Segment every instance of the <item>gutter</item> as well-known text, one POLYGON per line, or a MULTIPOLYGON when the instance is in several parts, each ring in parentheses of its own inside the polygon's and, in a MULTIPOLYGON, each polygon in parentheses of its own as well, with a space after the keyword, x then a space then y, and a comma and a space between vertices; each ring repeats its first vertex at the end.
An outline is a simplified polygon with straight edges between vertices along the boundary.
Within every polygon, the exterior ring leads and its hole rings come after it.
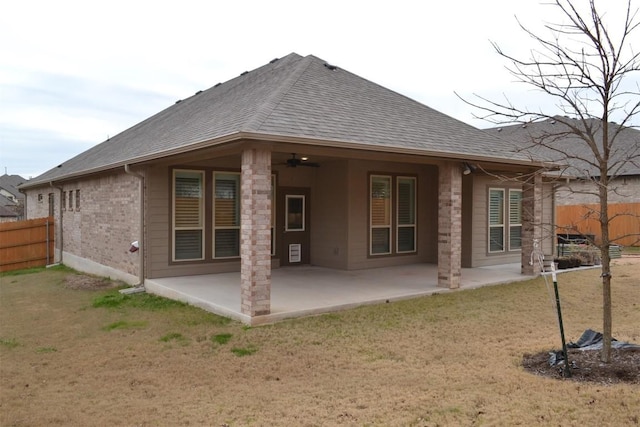
POLYGON ((142 287, 144 286, 145 274, 145 257, 144 226, 145 211, 144 210, 144 198, 145 180, 144 175, 130 170, 129 164, 124 164, 124 169, 125 173, 140 179, 140 191, 139 195, 140 201, 140 207, 139 226, 140 234, 138 238, 139 246, 138 254, 139 252, 139 284, 136 286, 142 287))
MULTIPOLYGON (((64 233, 63 232, 64 228, 63 227, 63 212, 64 212, 62 204, 62 197, 63 187, 55 186, 53 181, 50 181, 49 184, 51 188, 59 189, 59 218, 60 216, 59 224, 59 228, 60 234, 59 232, 60 254, 60 258, 58 261, 59 264, 63 264, 64 233)), ((54 256, 54 263, 55 261, 55 254, 54 256)))

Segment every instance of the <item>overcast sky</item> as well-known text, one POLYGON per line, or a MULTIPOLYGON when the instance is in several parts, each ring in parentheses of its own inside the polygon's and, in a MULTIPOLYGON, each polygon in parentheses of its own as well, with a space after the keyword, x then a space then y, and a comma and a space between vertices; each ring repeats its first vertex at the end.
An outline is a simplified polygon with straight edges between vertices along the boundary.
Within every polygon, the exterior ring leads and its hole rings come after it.
MULTIPOLYGON (((496 100, 504 95, 533 109, 546 102, 524 85, 515 83, 504 69, 506 62, 493 51, 490 40, 518 56, 526 56, 532 44, 518 27, 515 16, 534 31, 546 21, 553 21, 554 8, 538 0, 361 1, 351 0, 294 1, 276 0, 142 1, 136 0, 84 1, 4 1, 0 15, 0 172, 34 177, 188 96, 293 52, 315 56, 475 126, 488 127, 488 123, 472 119, 474 110, 455 96, 454 91, 471 100, 473 92, 496 100)), ((605 8, 622 2, 617 0, 602 2, 605 8)), ((635 45, 640 48, 640 30, 635 37, 635 45)))

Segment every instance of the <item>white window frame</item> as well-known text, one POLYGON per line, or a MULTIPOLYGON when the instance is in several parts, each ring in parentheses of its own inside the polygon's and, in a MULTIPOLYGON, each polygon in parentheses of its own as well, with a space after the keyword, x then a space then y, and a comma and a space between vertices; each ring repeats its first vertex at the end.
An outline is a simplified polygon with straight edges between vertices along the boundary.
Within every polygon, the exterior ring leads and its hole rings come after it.
POLYGON ((177 262, 200 261, 205 259, 205 238, 204 234, 205 228, 205 205, 206 183, 206 178, 205 171, 201 170, 181 169, 173 169, 172 174, 172 222, 171 226, 172 230, 172 261, 177 262), (200 227, 175 227, 176 213, 176 174, 181 172, 193 173, 201 175, 201 183, 202 187, 200 192, 201 196, 200 211, 200 227), (182 230, 200 230, 201 234, 201 252, 202 256, 198 258, 180 259, 176 259, 176 231, 180 231, 182 230))
POLYGON ((238 255, 222 257, 216 257, 216 230, 230 230, 234 229, 241 230, 241 177, 241 172, 225 171, 215 171, 213 174, 213 180, 212 189, 213 193, 212 212, 212 242, 213 250, 212 255, 213 259, 235 259, 240 258, 241 252, 240 248, 238 255), (238 189, 237 198, 238 220, 239 222, 237 226, 218 226, 216 223, 216 175, 238 175, 238 189))
POLYGON ((271 255, 274 256, 276 255, 276 232, 275 234, 276 226, 277 215, 276 196, 276 175, 272 173, 271 186, 272 184, 271 193, 271 255))
MULTIPOLYGON (((416 177, 406 176, 396 176, 396 210, 395 214, 396 234, 395 238, 396 246, 396 253, 401 254, 417 252, 417 181, 416 177), (408 180, 413 181, 413 223, 409 224, 400 224, 399 218, 400 216, 400 193, 399 188, 401 180, 408 180), (413 244, 414 246, 412 250, 400 250, 399 245, 400 228, 413 228, 413 244)), ((391 220, 393 224, 393 218, 391 220)))
POLYGON ((306 200, 305 195, 285 195, 285 231, 290 232, 302 232, 306 231, 306 200), (289 222, 287 217, 289 210, 288 208, 290 199, 302 199, 302 228, 289 228, 289 222))
POLYGON ((389 175, 371 174, 369 180, 369 256, 375 256, 388 255, 392 254, 393 243, 393 238, 392 234, 393 228, 393 176, 389 175), (372 198, 373 183, 375 178, 381 178, 388 179, 389 183, 389 191, 390 193, 388 197, 390 206, 389 219, 389 223, 385 225, 373 225, 373 196, 372 198), (373 229, 388 229, 389 237, 389 250, 386 252, 373 252, 373 229))
POLYGON ((506 203, 505 198, 506 192, 505 188, 496 188, 492 187, 488 189, 487 212, 487 249, 489 253, 504 253, 506 250, 506 226, 505 207, 506 203), (502 204, 501 208, 502 218, 502 223, 491 225, 491 195, 492 191, 497 191, 502 193, 502 204), (502 249, 498 250, 491 250, 491 230, 496 228, 502 228, 502 249))
POLYGON ((521 246, 517 248, 512 248, 511 231, 512 227, 520 227, 521 232, 520 239, 522 238, 522 193, 523 193, 521 189, 509 189, 509 199, 507 207, 508 211, 508 215, 506 216, 506 220, 508 223, 508 231, 509 251, 521 251, 522 247, 521 246), (520 215, 520 223, 511 223, 511 215, 512 211, 511 206, 511 193, 520 193, 520 202, 518 207, 520 215))

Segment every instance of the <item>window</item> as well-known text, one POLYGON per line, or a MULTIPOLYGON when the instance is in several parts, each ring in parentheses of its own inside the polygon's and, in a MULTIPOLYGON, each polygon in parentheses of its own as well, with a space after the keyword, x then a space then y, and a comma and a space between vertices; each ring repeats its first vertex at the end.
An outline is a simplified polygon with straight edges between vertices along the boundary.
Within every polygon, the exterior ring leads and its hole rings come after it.
POLYGON ((305 196, 301 195, 286 195, 285 204, 286 216, 285 231, 305 231, 305 196))
POLYGON ((38 197, 37 198, 39 203, 42 203, 43 201, 43 194, 38 194, 38 197))
POLYGON ((173 189, 173 227, 174 235, 173 260, 177 261, 194 260, 200 260, 204 258, 204 241, 203 236, 204 226, 203 222, 204 212, 204 172, 200 171, 180 170, 174 170, 173 189))
POLYGON ((489 252, 500 252, 504 251, 504 189, 489 189, 489 252))
POLYGON ((238 257, 240 254, 240 174, 236 173, 214 173, 214 240, 214 258, 219 258, 238 257))
POLYGON ((397 196, 396 205, 397 203, 396 249, 397 253, 416 252, 416 179, 409 177, 397 177, 397 188, 396 192, 397 196))
POLYGON ((66 204, 67 206, 66 197, 66 193, 67 192, 63 191, 61 193, 61 205, 63 210, 66 210, 66 204))
POLYGON ((68 206, 69 210, 72 210, 73 208, 73 192, 72 189, 69 193, 68 200, 69 204, 68 206))
POLYGON ((370 252, 372 255, 391 254, 391 188, 391 176, 380 176, 372 175, 370 179, 370 252))
POLYGON ((370 180, 370 255, 391 254, 394 249, 396 254, 416 252, 417 221, 416 208, 416 177, 371 175, 370 180), (391 189, 395 188, 395 195, 391 189))
POLYGON ((275 238, 276 216, 276 175, 272 175, 271 185, 271 255, 275 257, 276 245, 275 238))
POLYGON ((76 210, 79 211, 80 209, 80 191, 78 188, 75 192, 75 200, 76 210))
POLYGON ((522 244, 521 239, 522 227, 522 191, 517 189, 508 189, 508 204, 505 199, 506 189, 491 188, 489 191, 489 229, 488 236, 489 240, 488 249, 490 253, 521 250, 522 244))
POLYGON ((521 237, 522 227, 522 190, 509 189, 509 250, 520 250, 522 247, 521 237))

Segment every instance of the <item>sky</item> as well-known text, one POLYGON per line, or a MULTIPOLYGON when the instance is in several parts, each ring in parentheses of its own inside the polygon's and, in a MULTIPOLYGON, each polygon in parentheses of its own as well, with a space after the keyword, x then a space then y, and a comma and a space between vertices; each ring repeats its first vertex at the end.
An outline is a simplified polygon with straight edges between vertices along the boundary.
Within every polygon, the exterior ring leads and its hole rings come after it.
MULTIPOLYGON (((275 0, 179 0, 112 0, 105 2, 57 0, 23 0, 3 3, 0 15, 0 173, 18 174, 26 178, 35 177, 188 96, 293 52, 304 56, 310 54, 479 128, 492 125, 473 116, 481 113, 461 100, 456 93, 468 100, 476 100, 474 94, 497 100, 509 99, 524 106, 553 110, 554 104, 517 81, 504 68, 509 64, 497 54, 489 41, 496 42, 506 51, 525 58, 533 44, 518 26, 516 17, 527 27, 544 33, 543 23, 555 20, 555 8, 538 0, 483 0, 416 1, 342 0, 305 1, 275 0)), ((605 8, 622 2, 618 0, 603 2, 605 8)), ((640 31, 636 32, 634 44, 640 47, 640 31)))

